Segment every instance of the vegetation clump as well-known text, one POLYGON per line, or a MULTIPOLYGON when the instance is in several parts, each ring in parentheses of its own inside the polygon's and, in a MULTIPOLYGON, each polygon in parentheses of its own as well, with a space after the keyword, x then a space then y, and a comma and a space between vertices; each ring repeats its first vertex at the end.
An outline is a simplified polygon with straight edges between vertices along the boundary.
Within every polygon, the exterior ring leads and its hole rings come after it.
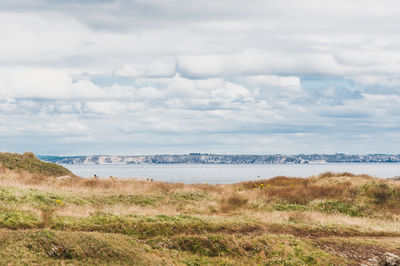
POLYGON ((363 207, 358 205, 340 201, 326 201, 318 204, 317 209, 323 212, 331 214, 339 213, 351 216, 352 217, 363 217, 366 210, 363 207))
POLYGON ((390 202, 391 201, 396 201, 400 200, 400 189, 398 188, 394 188, 388 185, 389 184, 372 182, 365 185, 361 188, 361 195, 365 196, 367 199, 371 201, 371 203, 378 205, 384 205, 390 202))

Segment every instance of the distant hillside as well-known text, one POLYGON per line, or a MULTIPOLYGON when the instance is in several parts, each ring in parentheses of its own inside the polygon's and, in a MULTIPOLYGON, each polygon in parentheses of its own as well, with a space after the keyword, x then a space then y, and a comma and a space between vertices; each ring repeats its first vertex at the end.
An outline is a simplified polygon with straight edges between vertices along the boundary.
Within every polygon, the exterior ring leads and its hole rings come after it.
POLYGON ((38 156, 42 160, 55 163, 74 164, 155 164, 295 164, 318 163, 400 163, 400 155, 378 154, 357 155, 337 154, 325 155, 327 154, 297 155, 283 155, 279 154, 273 155, 224 155, 208 154, 192 153, 185 155, 154 155, 132 156, 110 156, 106 155, 59 157, 57 156, 38 156))
POLYGON ((42 174, 48 176, 59 176, 68 175, 73 176, 73 173, 67 169, 61 166, 54 163, 44 162, 38 159, 33 153, 28 152, 23 154, 13 153, 0 153, 0 166, 2 165, 4 167, 11 170, 24 170, 33 174, 42 174))

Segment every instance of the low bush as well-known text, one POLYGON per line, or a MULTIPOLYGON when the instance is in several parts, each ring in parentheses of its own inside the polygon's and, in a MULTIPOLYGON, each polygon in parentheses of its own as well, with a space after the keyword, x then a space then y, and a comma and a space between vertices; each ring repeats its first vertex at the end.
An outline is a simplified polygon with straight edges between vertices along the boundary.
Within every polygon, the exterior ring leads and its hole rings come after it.
POLYGON ((350 177, 354 177, 357 175, 347 172, 336 173, 328 171, 329 172, 324 172, 318 175, 319 178, 327 178, 336 177, 345 176, 350 177))
MULTIPOLYGON (((296 204, 305 205, 314 200, 321 199, 332 199, 348 201, 354 199, 357 195, 358 189, 347 182, 332 184, 316 185, 316 179, 308 178, 292 178, 281 176, 267 180, 248 182, 244 182, 240 183, 241 188, 248 189, 256 189, 261 191, 260 196, 264 197, 269 202, 279 202, 289 204, 296 204)), ((352 174, 346 173, 335 174, 328 172, 327 173, 321 174, 320 177, 329 177, 339 175, 346 175, 350 176, 352 174)))
POLYGON ((360 199, 363 200, 373 208, 377 210, 381 209, 385 210, 389 210, 395 213, 400 213, 400 187, 395 187, 389 184, 374 182, 370 182, 361 187, 360 192, 360 199))
POLYGON ((268 187, 262 190, 262 196, 269 202, 283 202, 292 204, 296 204, 305 205, 314 200, 321 199, 329 199, 346 200, 350 200, 355 198, 357 194, 357 189, 349 186, 345 184, 339 184, 335 185, 331 185, 319 186, 314 185, 300 186, 275 186, 268 187))

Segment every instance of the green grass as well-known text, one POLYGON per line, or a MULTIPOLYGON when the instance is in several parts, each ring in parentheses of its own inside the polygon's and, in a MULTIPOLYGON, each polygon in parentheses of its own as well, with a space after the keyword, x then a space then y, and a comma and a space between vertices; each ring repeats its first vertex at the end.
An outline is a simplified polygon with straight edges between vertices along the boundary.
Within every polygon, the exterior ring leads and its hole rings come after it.
POLYGON ((400 200, 400 189, 383 183, 370 182, 361 187, 360 192, 360 196, 366 198, 367 200, 370 204, 379 205, 389 205, 392 203, 398 203, 400 200))
POLYGON ((116 194, 118 195, 102 196, 88 197, 84 197, 83 200, 96 205, 102 205, 125 204, 130 205, 147 206, 154 206, 160 203, 165 197, 160 195, 141 195, 127 194, 129 195, 123 194, 116 194))
POLYGON ((139 245, 137 241, 126 236, 100 233, 76 232, 63 232, 47 230, 15 231, 0 230, 0 257, 2 265, 95 265, 161 265, 167 262, 154 254, 149 254, 144 245, 139 245))
POLYGON ((366 212, 365 207, 362 207, 356 204, 346 203, 348 202, 334 201, 326 201, 324 202, 320 202, 317 207, 317 210, 330 214, 339 213, 351 216, 352 217, 361 217, 365 216, 366 212))
POLYGON ((282 211, 312 211, 314 210, 330 214, 344 214, 353 217, 361 217, 371 215, 366 208, 354 203, 351 203, 339 201, 323 201, 315 205, 288 204, 275 204, 271 207, 275 210, 282 211))
POLYGON ((189 201, 196 201, 205 199, 209 196, 207 193, 203 192, 197 192, 191 191, 191 192, 173 193, 172 195, 173 199, 177 200, 178 201, 182 200, 189 201))
POLYGON ((67 169, 57 164, 44 162, 39 160, 33 153, 28 152, 23 154, 11 153, 0 153, 0 165, 2 165, 6 168, 12 170, 21 170, 26 171, 32 174, 39 174, 47 176, 61 176, 68 175, 73 176, 73 174, 67 169))
POLYGON ((119 215, 106 214, 100 212, 85 218, 63 217, 56 217, 52 225, 52 229, 59 230, 86 231, 99 231, 103 232, 124 234, 143 239, 158 236, 171 236, 182 233, 195 234, 214 232, 252 232, 260 229, 259 224, 252 222, 236 221, 208 218, 203 218, 187 215, 170 216, 164 215, 158 215, 153 217, 134 215, 123 216, 119 215))
POLYGON ((297 238, 286 236, 276 236, 265 234, 255 237, 232 235, 228 236, 223 234, 208 234, 204 235, 180 235, 169 238, 165 238, 159 237, 146 241, 153 249, 163 252, 179 252, 181 255, 181 261, 189 265, 238 265, 251 265, 255 264, 268 265, 274 265, 278 264, 289 265, 312 265, 316 263, 324 263, 335 262, 333 256, 321 250, 317 250, 312 246, 312 242, 308 240, 302 240, 297 238))
POLYGON ((75 177, 68 180, 42 179, 38 182, 28 182, 34 176, 21 172, 0 176, 0 265, 23 265, 349 265, 358 263, 357 258, 363 257, 364 262, 372 256, 381 256, 383 251, 396 253, 400 242, 399 223, 396 219, 400 205, 398 201, 400 184, 367 178, 351 185, 346 178, 326 173, 319 179, 306 179, 281 177, 265 181, 255 189, 253 183, 214 186, 173 184, 130 180, 86 180, 75 177), (377 251, 372 248, 371 240, 386 240, 377 251), (357 237, 366 243, 352 242, 357 237), (326 246, 320 243, 334 243, 326 246))
POLYGON ((36 228, 41 227, 42 223, 42 222, 38 216, 31 212, 12 209, 2 208, 0 210, 0 227, 4 228, 15 229, 23 229, 36 228))
POLYGON ((132 265, 258 265, 275 265, 279 263, 283 265, 312 265, 316 263, 323 265, 338 262, 336 258, 322 250, 315 248, 310 240, 284 236, 276 236, 265 234, 256 237, 244 236, 228 236, 221 234, 195 235, 191 236, 179 235, 169 238, 157 237, 151 240, 143 241, 124 235, 93 232, 64 232, 44 229, 25 231, 15 231, 0 229, 0 252, 1 264, 8 265, 132 265))
POLYGON ((274 210, 283 211, 303 211, 312 210, 312 207, 304 205, 298 204, 274 204, 273 207, 274 210))
POLYGON ((2 202, 4 204, 10 204, 18 202, 19 200, 15 194, 14 190, 11 188, 0 188, 0 202, 2 202))

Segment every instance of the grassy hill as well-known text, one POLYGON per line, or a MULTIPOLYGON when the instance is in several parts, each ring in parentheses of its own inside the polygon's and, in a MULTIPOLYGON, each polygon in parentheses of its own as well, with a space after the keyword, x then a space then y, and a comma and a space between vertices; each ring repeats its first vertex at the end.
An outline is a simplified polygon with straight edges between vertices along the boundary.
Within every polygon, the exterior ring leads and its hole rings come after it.
POLYGON ((57 164, 44 162, 38 159, 32 152, 27 152, 23 154, 13 153, 0 153, 0 167, 2 166, 7 169, 12 170, 26 171, 32 174, 38 174, 48 176, 56 176, 73 175, 69 170, 57 164))
POLYGON ((33 174, 7 170, 0 175, 0 264, 23 265, 50 265, 59 264, 88 265, 255 265, 352 265, 382 263, 400 253, 400 181, 382 180, 363 175, 325 173, 321 175, 307 178, 278 177, 268 180, 225 185, 167 183, 138 180, 109 179, 97 180, 74 177, 59 179, 35 179, 33 174))

